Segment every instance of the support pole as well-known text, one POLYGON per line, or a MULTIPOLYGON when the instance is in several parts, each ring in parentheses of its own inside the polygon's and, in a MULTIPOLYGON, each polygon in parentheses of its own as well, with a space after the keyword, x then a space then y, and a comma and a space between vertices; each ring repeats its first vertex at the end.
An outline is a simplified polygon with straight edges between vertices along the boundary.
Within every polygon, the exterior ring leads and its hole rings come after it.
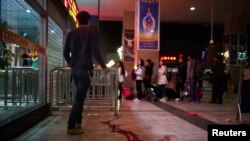
POLYGON ((98 0, 98 25, 97 30, 99 33, 99 27, 100 15, 100 0, 98 0))
POLYGON ((241 61, 239 61, 240 65, 239 80, 238 90, 237 105, 237 106, 236 121, 240 120, 240 123, 244 122, 243 121, 241 111, 241 106, 240 108, 241 102, 241 95, 242 81, 243 67, 243 62, 241 61))

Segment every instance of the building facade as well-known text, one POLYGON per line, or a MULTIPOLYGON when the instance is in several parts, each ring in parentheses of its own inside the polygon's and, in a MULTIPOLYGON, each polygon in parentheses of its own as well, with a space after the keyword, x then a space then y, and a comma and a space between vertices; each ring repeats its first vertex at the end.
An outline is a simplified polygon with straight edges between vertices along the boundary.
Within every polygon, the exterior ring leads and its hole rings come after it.
POLYGON ((76 27, 75 16, 78 11, 77 5, 74 0, 10 0, 1 0, 0 3, 0 79, 0 111, 1 115, 0 120, 0 138, 4 137, 8 129, 14 128, 14 125, 21 129, 12 134, 18 134, 22 129, 24 130, 34 124, 46 117, 50 113, 49 92, 49 72, 55 67, 63 67, 65 64, 63 58, 63 46, 66 33, 70 30, 76 27), (17 124, 21 121, 29 121, 24 124, 17 124), (32 117, 32 121, 28 120, 32 117), (10 124, 15 122, 15 124, 10 124))

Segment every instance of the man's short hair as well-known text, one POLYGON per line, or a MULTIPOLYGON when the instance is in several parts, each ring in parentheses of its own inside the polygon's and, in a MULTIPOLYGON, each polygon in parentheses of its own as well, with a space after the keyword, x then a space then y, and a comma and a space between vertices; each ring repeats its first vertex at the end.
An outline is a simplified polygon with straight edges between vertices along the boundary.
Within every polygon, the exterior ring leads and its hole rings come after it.
POLYGON ((76 17, 78 21, 79 25, 87 25, 89 20, 91 17, 89 13, 85 11, 83 11, 79 12, 76 16, 76 17))

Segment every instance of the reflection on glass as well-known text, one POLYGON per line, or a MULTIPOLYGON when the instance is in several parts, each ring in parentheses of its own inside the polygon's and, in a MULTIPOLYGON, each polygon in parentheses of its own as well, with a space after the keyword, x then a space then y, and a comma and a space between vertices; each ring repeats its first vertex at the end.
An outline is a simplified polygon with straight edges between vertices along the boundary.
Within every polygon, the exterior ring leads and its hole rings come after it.
MULTIPOLYGON (((0 68, 0 111, 1 115, 0 120, 0 126, 5 125, 8 118, 8 122, 17 118, 26 111, 36 107, 44 103, 43 99, 43 95, 39 91, 39 85, 40 81, 39 72, 41 70, 39 64, 39 57, 41 54, 24 46, 18 46, 13 39, 11 42, 0 40, 0 61, 1 59, 0 68), (7 61, 2 61, 7 59, 8 57, 7 61)), ((0 0, 0 28, 10 32, 18 34, 20 36, 16 36, 17 41, 19 39, 25 38, 34 43, 39 44, 40 32, 40 16, 26 1, 22 0, 0 0)), ((44 0, 40 0, 39 2, 44 2, 44 0)))
POLYGON ((15 44, 10 43, 6 43, 6 47, 10 52, 14 54, 13 58, 12 59, 11 65, 8 67, 26 67, 39 68, 38 58, 39 56, 38 57, 38 52, 34 51, 31 50, 24 47, 21 47, 15 44))
POLYGON ((45 0, 39 0, 39 3, 43 6, 45 6, 45 0))
MULTIPOLYGON (((18 46, 12 43, 4 42, 5 45, 4 48, 13 54, 11 61, 10 60, 9 65, 4 68, 0 69, 0 113, 4 113, 0 120, 0 126, 4 124, 5 119, 9 119, 10 117, 14 117, 14 118, 18 117, 18 114, 23 112, 31 108, 42 104, 41 97, 43 96, 39 94, 39 57, 39 53, 35 51, 27 49, 28 48, 18 46)), ((3 50, 3 47, 0 47, 0 50, 3 50)))
POLYGON ((40 23, 40 17, 38 13, 29 5, 25 1, 15 0, 1 0, 0 8, 1 12, 0 17, 1 15, 1 24, 5 23, 4 24, 4 28, 8 30, 18 34, 23 37, 32 41, 39 44, 39 39, 40 31, 39 33, 40 23))

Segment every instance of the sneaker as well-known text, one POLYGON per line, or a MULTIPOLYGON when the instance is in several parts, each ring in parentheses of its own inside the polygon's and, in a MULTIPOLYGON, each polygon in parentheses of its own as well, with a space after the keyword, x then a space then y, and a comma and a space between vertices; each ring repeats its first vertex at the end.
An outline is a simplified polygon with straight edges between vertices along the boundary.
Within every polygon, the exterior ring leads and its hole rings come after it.
POLYGON ((159 102, 166 103, 166 99, 165 98, 161 98, 160 100, 161 101, 159 102))
POLYGON ((72 129, 67 129, 67 132, 66 133, 70 135, 76 135, 83 134, 83 130, 78 128, 74 128, 72 129))
POLYGON ((135 97, 134 102, 140 102, 141 100, 137 98, 136 99, 135 97))

